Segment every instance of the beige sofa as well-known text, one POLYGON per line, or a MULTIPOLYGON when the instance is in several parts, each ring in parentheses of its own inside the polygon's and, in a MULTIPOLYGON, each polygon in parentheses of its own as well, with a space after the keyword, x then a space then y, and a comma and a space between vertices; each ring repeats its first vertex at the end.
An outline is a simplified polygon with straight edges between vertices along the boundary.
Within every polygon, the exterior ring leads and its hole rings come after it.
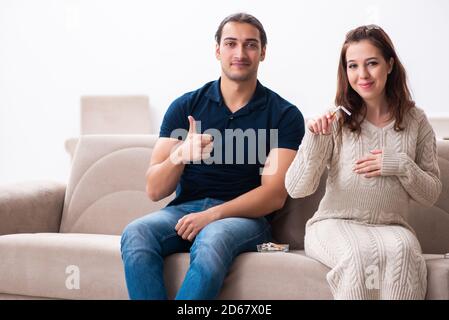
MULTIPOLYGON (((158 209, 165 205, 168 199, 155 204, 146 197, 144 175, 148 165, 152 148, 158 137, 150 135, 84 135, 78 141, 72 164, 71 175, 67 185, 53 182, 32 182, 0 187, 0 299, 44 298, 83 299, 128 299, 120 251, 120 235, 124 227, 135 218, 158 209)), ((304 223, 312 216, 324 191, 324 176, 318 191, 313 195, 303 199, 289 199, 283 209, 278 212, 273 222, 273 233, 276 241, 290 244, 291 251, 287 253, 245 253, 237 257, 229 272, 220 295, 221 299, 333 299, 326 279, 327 267, 303 254, 304 223)), ((426 255, 428 271, 427 299, 449 299, 449 259, 445 259, 443 254, 449 251, 449 141, 438 141, 438 149, 443 191, 436 205, 431 208, 425 208, 413 202, 408 220, 415 229, 426 255)), ((173 297, 180 285, 189 263, 188 253, 170 255, 165 261, 165 277, 169 297, 173 297)))

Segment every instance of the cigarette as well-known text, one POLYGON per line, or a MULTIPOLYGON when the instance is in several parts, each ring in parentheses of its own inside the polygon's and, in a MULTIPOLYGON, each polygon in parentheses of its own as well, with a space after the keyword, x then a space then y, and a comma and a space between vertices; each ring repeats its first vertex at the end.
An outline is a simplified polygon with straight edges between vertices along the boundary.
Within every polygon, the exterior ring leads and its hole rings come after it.
POLYGON ((343 106, 339 106, 331 112, 331 116, 333 117, 335 115, 337 111, 341 109, 349 116, 351 116, 351 112, 343 106))

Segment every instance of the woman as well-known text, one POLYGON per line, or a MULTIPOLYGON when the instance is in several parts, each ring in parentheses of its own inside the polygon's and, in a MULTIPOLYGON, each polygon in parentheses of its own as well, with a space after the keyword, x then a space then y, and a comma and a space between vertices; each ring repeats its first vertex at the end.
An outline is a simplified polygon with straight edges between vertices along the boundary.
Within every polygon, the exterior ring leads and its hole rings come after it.
POLYGON ((338 71, 338 86, 335 102, 349 110, 351 115, 342 112, 326 114, 308 122, 305 138, 287 173, 285 182, 288 193, 295 198, 308 196, 316 190, 325 167, 329 167, 326 190, 317 212, 306 224, 305 253, 333 269, 326 275, 335 299, 424 299, 426 292, 426 266, 419 243, 412 229, 404 219, 410 198, 430 207, 436 201, 441 191, 434 133, 423 111, 415 106, 406 83, 406 74, 389 37, 380 27, 372 25, 358 27, 347 34, 341 53, 338 71))

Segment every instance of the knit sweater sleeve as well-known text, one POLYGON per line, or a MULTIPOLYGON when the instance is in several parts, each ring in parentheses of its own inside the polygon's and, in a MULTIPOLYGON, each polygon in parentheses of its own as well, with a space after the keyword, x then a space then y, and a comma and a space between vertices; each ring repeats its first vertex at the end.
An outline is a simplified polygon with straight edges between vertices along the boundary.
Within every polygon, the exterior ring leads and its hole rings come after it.
POLYGON ((333 135, 315 135, 306 128, 306 132, 302 143, 299 148, 297 153, 286 174, 285 182, 285 186, 288 193, 292 198, 300 198, 305 197, 315 192, 319 184, 321 176, 332 155, 333 143, 333 135))
POLYGON ((441 192, 442 186, 440 179, 440 173, 437 156, 435 135, 433 129, 424 114, 420 121, 417 141, 415 161, 409 157, 406 153, 395 153, 390 150, 384 150, 382 158, 382 166, 381 175, 385 176, 396 175, 405 189, 413 199, 422 204, 428 206, 432 206, 437 200, 441 192))

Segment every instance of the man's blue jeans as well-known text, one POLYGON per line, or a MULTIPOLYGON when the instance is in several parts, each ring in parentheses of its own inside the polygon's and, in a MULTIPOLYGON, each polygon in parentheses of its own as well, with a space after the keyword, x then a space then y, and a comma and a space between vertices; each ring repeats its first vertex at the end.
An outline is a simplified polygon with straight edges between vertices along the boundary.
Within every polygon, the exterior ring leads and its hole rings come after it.
POLYGON ((163 270, 164 257, 177 252, 190 252, 190 266, 175 299, 213 299, 217 297, 230 266, 237 255, 243 252, 256 251, 256 245, 271 240, 271 229, 267 220, 263 217, 254 219, 246 218, 228 218, 215 221, 203 228, 194 239, 193 243, 182 239, 175 230, 175 226, 180 218, 186 214, 202 211, 222 203, 224 201, 208 198, 192 201, 177 205, 168 207, 135 220, 126 227, 121 238, 121 249, 128 291, 130 299, 168 299, 164 283, 163 270))

